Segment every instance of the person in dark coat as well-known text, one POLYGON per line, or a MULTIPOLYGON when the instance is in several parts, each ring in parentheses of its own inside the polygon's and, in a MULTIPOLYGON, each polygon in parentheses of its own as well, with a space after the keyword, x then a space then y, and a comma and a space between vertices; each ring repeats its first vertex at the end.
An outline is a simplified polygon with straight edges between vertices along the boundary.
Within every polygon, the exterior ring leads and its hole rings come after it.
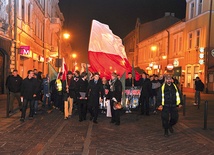
POLYGON ((87 78, 87 74, 86 72, 82 72, 80 78, 76 84, 76 94, 77 98, 78 110, 79 118, 79 122, 83 122, 81 121, 86 120, 87 108, 87 100, 88 96, 87 92, 88 84, 87 78))
POLYGON ((141 90, 140 101, 139 100, 140 104, 140 114, 142 115, 147 114, 145 115, 149 116, 149 98, 151 97, 152 93, 152 85, 150 79, 147 78, 147 74, 145 72, 144 74, 143 72, 142 77, 139 82, 142 89, 141 90))
POLYGON ((37 85, 36 83, 38 90, 37 88, 36 97, 34 99, 34 114, 36 115, 38 111, 38 103, 41 98, 42 83, 43 82, 39 79, 41 78, 38 78, 39 74, 34 74, 34 77, 36 80, 37 85))
POLYGON ((13 112, 13 107, 14 99, 16 98, 19 104, 19 108, 21 112, 22 108, 22 104, 20 99, 20 95, 21 87, 23 79, 18 75, 18 71, 17 70, 13 70, 13 71, 12 75, 9 75, 7 79, 6 86, 8 88, 9 92, 10 103, 9 108, 9 113, 12 112, 13 112))
POLYGON ((112 116, 111 123, 115 123, 115 125, 120 125, 120 110, 122 109, 115 109, 114 105, 115 101, 116 103, 120 102, 121 104, 122 92, 122 85, 121 81, 117 78, 117 74, 116 73, 112 73, 110 83, 109 81, 110 87, 110 98, 111 98, 110 102, 111 106, 111 110, 112 116))
POLYGON ((23 104, 21 117, 20 121, 22 121, 22 123, 25 119, 26 111, 28 103, 30 103, 30 110, 29 119, 33 119, 34 107, 34 102, 36 95, 38 91, 38 87, 36 79, 32 76, 34 76, 34 73, 31 69, 30 71, 29 69, 27 78, 24 79, 22 83, 21 90, 21 100, 23 100, 23 104))
POLYGON ((132 73, 130 71, 128 74, 128 77, 125 81, 125 86, 128 87, 132 87, 136 86, 136 80, 132 77, 132 73))
POLYGON ((177 107, 181 107, 182 105, 182 97, 180 92, 178 88, 172 81, 172 77, 169 75, 168 74, 165 78, 165 82, 161 87, 158 92, 157 101, 159 108, 157 109, 162 110, 161 116, 162 118, 162 123, 164 130, 164 136, 168 137, 168 129, 172 134, 174 131, 172 127, 177 123, 178 119, 178 112, 177 107))
POLYGON ((195 103, 192 104, 194 105, 198 105, 200 101, 200 92, 204 90, 204 85, 202 81, 201 81, 199 77, 196 77, 195 82, 195 103))
POLYGON ((75 85, 76 83, 73 78, 73 73, 70 71, 68 71, 67 76, 67 80, 64 80, 62 84, 63 93, 64 107, 64 119, 68 119, 72 114, 73 106, 73 100, 75 96, 75 85))
POLYGON ((48 74, 47 74, 45 78, 43 79, 42 84, 44 99, 43 97, 43 102, 42 106, 45 107, 46 107, 46 104, 48 98, 48 107, 51 108, 51 102, 50 104, 51 100, 51 96, 50 91, 51 93, 50 86, 50 78, 48 74))
POLYGON ((87 92, 88 96, 88 108, 90 115, 91 115, 90 120, 94 120, 92 121, 97 124, 98 123, 97 121, 99 105, 99 100, 101 96, 102 86, 101 80, 99 78, 99 73, 95 73, 94 76, 93 81, 92 79, 89 83, 87 92))

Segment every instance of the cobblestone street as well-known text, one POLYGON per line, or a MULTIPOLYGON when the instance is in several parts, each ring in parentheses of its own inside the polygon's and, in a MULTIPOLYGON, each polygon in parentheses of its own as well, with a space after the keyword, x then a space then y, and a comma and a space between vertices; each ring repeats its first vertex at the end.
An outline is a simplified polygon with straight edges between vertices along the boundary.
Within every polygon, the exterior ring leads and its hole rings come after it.
MULTIPOLYGON (((203 105, 199 110, 191 104, 192 99, 188 97, 187 112, 185 118, 182 114, 182 109, 180 109, 180 118, 179 122, 175 127, 175 133, 171 134, 167 138, 163 136, 163 130, 161 125, 160 112, 156 115, 145 116, 139 115, 135 111, 130 114, 122 114, 120 127, 110 123, 110 118, 106 118, 104 114, 100 114, 98 120, 98 124, 95 124, 88 120, 81 122, 78 121, 77 111, 69 120, 64 120, 62 114, 57 109, 49 113, 42 113, 38 115, 37 114, 33 120, 27 120, 23 123, 19 122, 20 112, 18 112, 9 118, 1 117, 0 140, 0 154, 12 154, 16 155, 20 154, 74 154, 78 155, 83 154, 96 155, 104 155, 115 154, 119 155, 124 154, 128 155, 134 154, 138 155, 143 154, 199 154, 214 154, 214 125, 213 121, 214 116, 210 111, 208 119, 208 129, 203 131, 203 116, 203 105), (3 127, 3 122, 6 126, 3 127)), ((209 109, 213 111, 213 101, 210 101, 209 109)))

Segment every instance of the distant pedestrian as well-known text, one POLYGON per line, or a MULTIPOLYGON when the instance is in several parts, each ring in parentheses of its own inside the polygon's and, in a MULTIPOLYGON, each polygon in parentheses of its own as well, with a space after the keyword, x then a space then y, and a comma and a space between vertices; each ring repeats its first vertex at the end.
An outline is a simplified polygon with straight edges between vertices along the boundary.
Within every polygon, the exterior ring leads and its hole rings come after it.
POLYGON ((21 90, 21 99, 23 100, 23 104, 21 117, 20 121, 24 121, 25 120, 26 110, 29 102, 30 106, 30 110, 29 119, 33 119, 34 107, 34 102, 36 95, 36 94, 38 91, 38 87, 36 79, 34 77, 34 73, 31 69, 30 71, 29 69, 27 78, 24 79, 22 83, 21 90))
POLYGON ((67 76, 67 80, 64 80, 62 85, 63 87, 63 92, 64 108, 64 119, 69 119, 67 118, 71 117, 73 108, 73 100, 75 96, 75 85, 76 83, 73 78, 73 73, 70 71, 68 71, 67 76))
POLYGON ((42 83, 43 97, 44 95, 43 100, 43 105, 41 106, 46 107, 47 99, 48 101, 48 108, 51 108, 51 96, 50 91, 51 93, 50 86, 50 78, 48 74, 47 74, 45 78, 43 79, 42 83))
POLYGON ((9 103, 10 101, 9 108, 9 113, 12 112, 13 112, 14 108, 13 103, 14 105, 14 99, 16 98, 18 102, 20 111, 22 110, 22 104, 20 98, 21 87, 23 79, 18 75, 18 71, 17 70, 13 70, 12 75, 9 75, 7 79, 6 85, 9 91, 9 99, 10 97, 9 103))
POLYGON ((110 90, 111 106, 111 110, 112 116, 111 123, 115 123, 115 125, 120 125, 120 113, 121 109, 117 109, 115 106, 115 104, 121 104, 122 92, 122 84, 120 80, 118 78, 116 73, 112 73, 111 77, 110 86, 110 90))
POLYGON ((165 78, 165 82, 161 87, 159 90, 157 100, 159 107, 158 109, 162 109, 162 113, 161 115, 162 119, 162 123, 164 130, 164 136, 168 137, 168 130, 172 133, 174 132, 173 127, 177 122, 178 120, 178 112, 177 107, 181 107, 181 100, 182 102, 181 94, 178 88, 172 81, 172 77, 169 75, 168 74, 165 78))
POLYGON ((55 101, 56 109, 58 109, 59 108, 61 112, 64 112, 64 109, 63 96, 62 84, 63 74, 61 71, 59 74, 59 79, 56 79, 56 80, 55 84, 57 92, 56 95, 56 103, 55 101))
POLYGON ((196 77, 195 82, 195 103, 192 104, 197 105, 200 103, 200 92, 204 90, 204 84, 200 79, 199 77, 196 77))
POLYGON ((88 95, 87 93, 88 83, 87 78, 87 74, 86 72, 82 72, 81 75, 81 77, 76 84, 76 94, 77 98, 78 110, 79 118, 79 122, 83 122, 81 121, 86 120, 87 108, 88 95))
POLYGON ((142 77, 139 82, 141 87, 142 87, 141 91, 140 100, 139 98, 140 106, 140 114, 142 115, 147 114, 145 115, 149 116, 149 99, 152 95, 152 85, 150 79, 147 78, 147 74, 144 72, 143 74, 142 72, 142 77))
POLYGON ((133 76, 132 78, 132 74, 130 71, 128 74, 128 77, 125 81, 125 86, 128 87, 132 87, 136 86, 136 80, 135 80, 133 76))
POLYGON ((94 120, 92 121, 96 124, 99 122, 97 122, 99 106, 99 100, 101 96, 102 86, 101 80, 99 78, 99 73, 95 73, 94 76, 93 81, 92 79, 89 83, 87 92, 88 96, 88 109, 91 116, 90 115, 90 120, 94 120))
POLYGON ((39 74, 34 74, 34 78, 36 79, 36 83, 37 87, 38 88, 36 93, 36 97, 34 97, 34 114, 36 115, 38 111, 38 105, 41 98, 41 94, 42 84, 40 79, 38 78, 39 74))

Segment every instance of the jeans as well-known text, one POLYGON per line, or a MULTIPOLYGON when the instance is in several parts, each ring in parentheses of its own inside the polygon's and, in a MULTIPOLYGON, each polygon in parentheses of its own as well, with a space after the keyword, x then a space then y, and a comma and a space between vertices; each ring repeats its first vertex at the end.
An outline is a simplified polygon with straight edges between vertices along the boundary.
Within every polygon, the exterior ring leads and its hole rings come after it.
POLYGON ((35 100, 34 105, 34 113, 37 113, 38 109, 38 100, 35 100))
POLYGON ((199 104, 200 102, 200 91, 196 91, 195 94, 195 103, 199 104))
POLYGON ((41 106, 45 107, 46 106, 46 102, 47 98, 48 98, 48 105, 50 108, 51 97, 49 97, 51 96, 47 97, 47 94, 44 94, 43 105, 41 106))
POLYGON ((29 102, 30 104, 30 112, 29 117, 33 117, 34 109, 34 102, 35 102, 32 98, 31 100, 29 99, 24 99, 22 110, 21 118, 25 118, 26 114, 26 110, 29 102))

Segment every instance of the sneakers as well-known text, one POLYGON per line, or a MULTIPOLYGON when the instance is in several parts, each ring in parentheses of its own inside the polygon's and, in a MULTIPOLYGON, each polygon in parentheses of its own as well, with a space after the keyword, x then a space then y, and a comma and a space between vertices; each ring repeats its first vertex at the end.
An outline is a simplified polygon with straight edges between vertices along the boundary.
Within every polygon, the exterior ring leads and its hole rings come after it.
POLYGON ((197 103, 193 103, 194 107, 195 106, 199 105, 197 103))

